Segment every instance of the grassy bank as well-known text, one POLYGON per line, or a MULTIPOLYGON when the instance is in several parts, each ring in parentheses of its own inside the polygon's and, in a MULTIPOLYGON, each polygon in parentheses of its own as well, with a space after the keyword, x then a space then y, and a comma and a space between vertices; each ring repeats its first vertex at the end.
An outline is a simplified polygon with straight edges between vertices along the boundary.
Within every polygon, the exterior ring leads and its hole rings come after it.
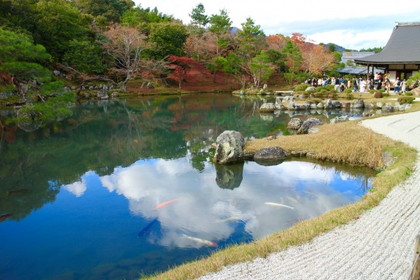
POLYGON ((239 245, 217 252, 207 258, 180 266, 161 274, 148 277, 143 279, 192 279, 219 270, 224 266, 254 259, 258 257, 265 257, 271 253, 285 249, 290 246, 297 245, 307 242, 319 235, 359 217, 363 212, 376 206, 389 192, 395 186, 407 178, 412 172, 416 159, 416 151, 399 142, 394 141, 381 135, 375 133, 361 126, 356 121, 337 124, 320 126, 320 132, 315 134, 280 137, 274 140, 262 139, 248 142, 245 148, 246 152, 253 152, 263 147, 274 146, 280 146, 292 154, 301 154, 311 158, 335 162, 340 162, 355 165, 362 165, 377 169, 383 169, 375 177, 373 181, 373 189, 358 202, 353 204, 332 210, 317 218, 301 222, 286 230, 249 244, 239 245), (393 157, 393 161, 389 166, 385 167, 384 153, 389 157, 393 157))

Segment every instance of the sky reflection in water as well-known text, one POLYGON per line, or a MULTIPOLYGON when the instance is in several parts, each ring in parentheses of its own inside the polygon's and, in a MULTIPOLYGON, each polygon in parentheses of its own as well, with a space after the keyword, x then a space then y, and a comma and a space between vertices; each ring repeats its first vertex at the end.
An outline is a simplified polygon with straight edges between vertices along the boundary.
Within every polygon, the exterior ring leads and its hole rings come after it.
MULTIPOLYGON (((276 166, 261 166, 253 162, 246 163, 244 167, 244 178, 239 188, 232 189, 224 189, 217 186, 214 166, 209 163, 200 175, 186 159, 170 160, 141 160, 128 167, 115 169, 113 174, 100 177, 101 185, 110 191, 123 196, 128 200, 130 212, 149 221, 159 220, 161 235, 150 234, 148 241, 165 247, 196 248, 207 245, 185 237, 186 235, 216 242, 227 239, 235 230, 234 222, 244 222, 246 232, 255 240, 290 226, 295 222, 317 216, 326 211, 357 200, 364 192, 359 181, 352 180, 351 175, 341 172, 337 172, 332 168, 323 168, 316 164, 308 162, 285 162, 276 166), (290 208, 264 204, 270 202, 289 206, 290 208), (168 201, 168 204, 156 210, 157 205, 168 201), (270 179, 263 179, 262 176, 270 179)), ((80 181, 63 187, 79 198, 88 188, 87 183, 82 177, 80 181)))

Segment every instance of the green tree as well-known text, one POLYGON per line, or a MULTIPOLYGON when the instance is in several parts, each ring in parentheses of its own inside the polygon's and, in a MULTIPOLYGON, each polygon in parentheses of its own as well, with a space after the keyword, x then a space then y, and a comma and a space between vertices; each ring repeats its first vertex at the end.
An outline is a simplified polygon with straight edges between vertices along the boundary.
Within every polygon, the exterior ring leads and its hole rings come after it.
POLYGON ((167 15, 160 12, 158 10, 156 7, 152 9, 148 8, 134 7, 136 8, 130 9, 125 11, 121 18, 121 23, 128 26, 133 27, 140 28, 147 36, 150 32, 150 23, 169 22, 174 20, 173 16, 167 15))
POLYGON ((158 23, 151 24, 151 29, 150 34, 148 40, 150 44, 149 53, 152 58, 156 59, 160 59, 164 58, 169 55, 182 56, 184 55, 183 47, 188 35, 187 29, 184 25, 177 22, 164 22, 158 23))
POLYGON ((25 83, 30 81, 45 82, 50 79, 50 71, 40 64, 47 63, 51 57, 47 52, 45 48, 41 45, 34 44, 31 38, 27 35, 21 34, 6 30, 0 27, 0 72, 3 72, 11 76, 11 79, 21 97, 25 99, 25 95, 28 89, 25 83))
POLYGON ((203 28, 210 22, 209 18, 205 13, 205 9, 203 4, 201 3, 199 3, 191 12, 189 15, 191 18, 191 23, 199 26, 203 28))
POLYGON ((92 15, 95 17, 101 16, 105 18, 109 22, 120 22, 120 19, 124 12, 129 10, 136 4, 130 0, 75 0, 76 4, 82 12, 92 15))
POLYGON ((285 57, 285 61, 287 69, 286 70, 291 73, 295 73, 299 72, 301 66, 303 61, 302 54, 298 46, 291 41, 289 39, 282 51, 283 56, 285 57))
POLYGON ((219 14, 214 14, 210 17, 209 22, 210 24, 209 31, 215 34, 217 38, 217 46, 216 55, 218 56, 220 53, 220 49, 226 48, 229 42, 227 36, 230 31, 231 26, 232 22, 226 10, 222 9, 223 10, 220 10, 219 14))
POLYGON ((92 35, 89 30, 89 18, 82 16, 75 6, 70 2, 62 0, 40 0, 35 4, 36 18, 36 28, 32 31, 35 42, 39 43, 45 46, 48 51, 56 60, 61 61, 64 55, 69 49, 69 42, 74 39, 81 40, 87 39, 92 35))
POLYGON ((68 66, 72 67, 82 72, 90 74, 102 74, 106 71, 107 67, 105 61, 104 50, 98 45, 89 41, 80 41, 75 39, 70 41, 68 46, 69 50, 65 54, 63 58, 63 63, 68 66))
POLYGON ((252 59, 249 65, 250 70, 255 88, 259 88, 260 87, 262 83, 266 83, 271 76, 275 70, 275 68, 271 62, 271 60, 270 53, 264 50, 263 49, 260 53, 253 58, 252 59))

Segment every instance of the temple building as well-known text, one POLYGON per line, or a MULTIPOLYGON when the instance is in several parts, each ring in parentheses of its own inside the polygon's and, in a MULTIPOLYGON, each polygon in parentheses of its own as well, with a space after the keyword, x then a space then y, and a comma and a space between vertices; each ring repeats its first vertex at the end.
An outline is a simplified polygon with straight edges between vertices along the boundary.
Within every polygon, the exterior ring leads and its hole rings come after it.
POLYGON ((412 22, 408 23, 397 23, 386 45, 382 51, 378 53, 357 59, 355 59, 355 63, 367 66, 367 73, 372 73, 378 69, 382 69, 390 74, 390 80, 393 81, 398 77, 402 80, 410 77, 414 73, 420 70, 420 22, 412 22))

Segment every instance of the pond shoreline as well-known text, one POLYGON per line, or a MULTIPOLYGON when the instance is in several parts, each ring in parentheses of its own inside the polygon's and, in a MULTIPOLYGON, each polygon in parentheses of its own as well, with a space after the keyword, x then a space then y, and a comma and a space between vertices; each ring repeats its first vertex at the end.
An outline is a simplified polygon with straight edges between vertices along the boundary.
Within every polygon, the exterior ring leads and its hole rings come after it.
MULTIPOLYGON (((420 210, 417 205, 420 200, 419 184, 420 178, 420 159, 418 157, 415 171, 409 180, 394 188, 384 200, 376 207, 345 226, 339 227, 328 233, 318 237, 309 243, 290 248, 285 251, 271 255, 265 259, 259 259, 226 268, 219 273, 199 278, 204 279, 329 279, 408 279, 411 272, 414 252, 415 237, 420 231, 420 226, 417 222, 420 218, 420 210)), ((420 144, 415 140, 420 138, 420 130, 414 121, 420 117, 420 112, 398 115, 362 121, 362 125, 377 132, 397 140, 403 141, 420 151, 420 144)))
MULTIPOLYGON (((208 275, 202 279, 278 279, 281 275, 289 280, 290 272, 296 272, 296 279, 312 279, 329 279, 329 273, 333 273, 338 268, 333 266, 330 271, 312 278, 313 269, 323 272, 319 268, 319 263, 312 260, 330 258, 324 265, 333 264, 336 255, 341 253, 341 249, 337 251, 323 252, 324 248, 335 246, 333 241, 339 230, 359 223, 363 213, 367 211, 363 216, 369 216, 372 211, 376 212, 389 206, 376 207, 388 194, 395 186, 400 184, 412 174, 417 153, 411 148, 374 133, 354 122, 333 125, 338 128, 336 134, 327 133, 321 134, 330 126, 322 126, 318 137, 326 139, 336 138, 340 141, 330 146, 322 142, 306 148, 315 150, 313 158, 375 167, 384 166, 382 159, 371 160, 371 155, 362 156, 366 153, 378 154, 381 159, 384 150, 391 153, 396 159, 390 166, 378 174, 374 182, 374 190, 368 194, 359 202, 348 206, 333 210, 316 219, 302 222, 291 228, 251 244, 237 246, 217 253, 207 259, 184 265, 149 279, 174 279, 197 278, 213 271, 222 270, 218 273, 208 275), (289 252, 300 252, 290 261, 291 267, 284 271, 272 263, 281 261, 283 257, 275 257, 279 254, 289 254, 289 252), (352 154, 350 146, 346 147, 345 138, 354 136, 348 142, 354 142, 359 138, 361 143, 352 143, 354 150, 366 148, 359 154, 352 154), (337 157, 328 151, 334 146, 343 146, 344 153, 337 157), (327 238, 328 242, 319 247, 319 252, 313 246, 319 238, 327 238), (306 267, 310 267, 304 277, 299 274, 306 267), (309 262, 305 255, 311 258, 309 262), (349 135, 342 135, 347 131, 349 135), (260 259, 268 256, 271 256, 266 259, 260 259), (314 253, 313 257, 308 256, 314 253), (294 245, 299 247, 289 247, 294 245), (272 275, 266 277, 262 275, 272 275), (347 226, 338 227, 347 224, 347 226)), ((292 137, 281 137, 275 140, 260 139, 252 142, 258 143, 262 146, 281 144, 279 139, 292 139, 288 145, 299 146, 296 135, 292 137)), ((375 270, 377 265, 376 260, 388 255, 383 254, 378 258, 361 262, 366 265, 369 273, 375 270)), ((407 261, 414 253, 410 250, 405 250, 403 273, 407 274, 407 270, 410 266, 407 261)), ((401 186, 395 187, 397 193, 414 182, 418 175, 418 171, 414 176, 401 186)), ((363 245, 365 255, 371 256, 370 249, 375 244, 375 240, 369 239, 369 243, 363 245)), ((308 135, 298 136, 307 145, 312 142, 314 136, 308 135)), ((342 273, 353 273, 353 266, 341 265, 348 268, 342 273)), ((369 226, 364 225, 363 235, 371 234, 369 226)), ((352 251, 353 242, 347 242, 347 254, 352 251)), ((407 246, 415 245, 403 239, 399 239, 407 246)), ((374 226, 383 224, 374 217, 374 226)), ((351 229, 348 238, 354 236, 355 231, 351 229)), ((383 232, 377 231, 380 236, 387 237, 383 232)), ((352 261, 360 266, 357 257, 352 261)), ((386 200, 395 201, 395 198, 387 198, 386 200)), ((259 145, 247 146, 252 149, 259 145)), ((339 278, 343 274, 333 274, 339 278)), ((370 275, 367 279, 377 279, 370 275)), ((399 114, 395 116, 403 116, 408 114, 399 114)), ((391 241, 388 246, 394 247, 391 241)), ((385 269, 390 266, 380 266, 385 269)), ((394 273, 391 269, 387 273, 394 273)), ((355 279, 350 276, 346 279, 355 279)), ((382 120, 378 118, 371 121, 382 120)), ((354 269, 355 273, 361 271, 354 269)))

